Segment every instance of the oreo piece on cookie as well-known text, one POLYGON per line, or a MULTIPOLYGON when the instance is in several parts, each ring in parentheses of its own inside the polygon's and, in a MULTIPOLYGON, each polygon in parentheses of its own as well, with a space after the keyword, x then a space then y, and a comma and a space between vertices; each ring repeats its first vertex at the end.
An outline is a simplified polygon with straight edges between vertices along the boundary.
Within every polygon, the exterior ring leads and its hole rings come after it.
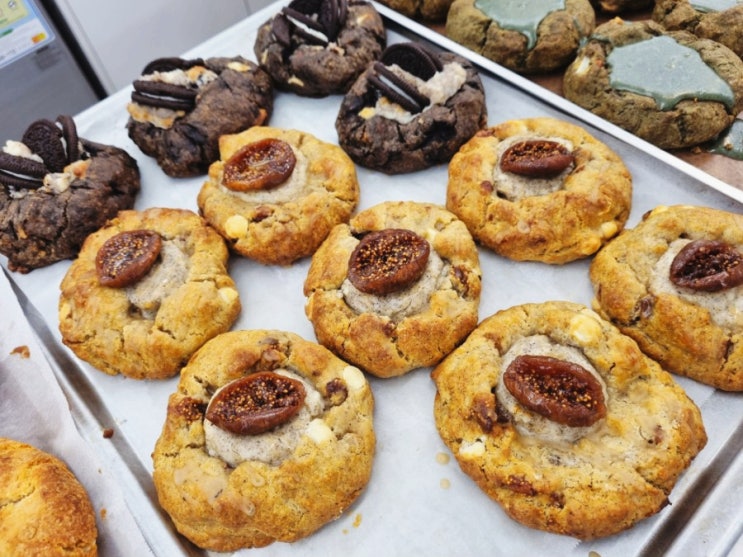
POLYGON ((85 238, 121 210, 131 208, 140 187, 140 176, 136 161, 122 149, 95 143, 79 137, 73 119, 67 115, 61 115, 54 121, 43 119, 33 122, 23 135, 23 141, 8 140, 0 151, 0 253, 8 257, 8 268, 12 271, 24 273, 77 255, 85 238))
POLYGON ((398 174, 420 170, 448 161, 454 153, 486 123, 487 113, 483 86, 474 65, 466 59, 449 52, 436 52, 417 43, 403 42, 389 46, 382 55, 380 61, 370 64, 343 99, 335 124, 341 146, 357 164, 390 174, 398 174))
POLYGON ((271 76, 277 88, 310 97, 319 97, 346 92, 361 72, 372 62, 378 59, 387 43, 383 20, 372 4, 359 0, 293 0, 259 28, 253 50, 261 65, 271 76))

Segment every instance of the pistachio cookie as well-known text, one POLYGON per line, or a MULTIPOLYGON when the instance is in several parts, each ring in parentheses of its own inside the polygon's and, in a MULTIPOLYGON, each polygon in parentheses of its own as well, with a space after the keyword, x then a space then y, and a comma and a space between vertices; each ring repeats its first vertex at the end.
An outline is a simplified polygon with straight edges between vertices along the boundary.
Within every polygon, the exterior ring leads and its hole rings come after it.
POLYGON ((445 33, 448 38, 513 71, 523 74, 537 74, 551 72, 565 67, 573 60, 583 40, 591 34, 595 25, 595 12, 589 0, 557 0, 534 2, 512 2, 501 0, 454 0, 447 15, 445 33))
POLYGON ((635 339, 643 351, 669 371, 724 390, 743 391, 743 216, 709 208, 689 206, 660 206, 646 214, 634 229, 627 230, 597 255, 590 266, 590 276, 595 292, 593 307, 626 334, 635 339))
POLYGON ((477 249, 465 225, 451 213, 436 205, 411 202, 385 202, 358 213, 346 224, 336 226, 313 257, 304 286, 304 293, 307 298, 305 310, 319 341, 344 359, 379 377, 399 376, 416 368, 434 365, 456 346, 477 324, 481 286, 481 275, 477 249))
POLYGON ((63 461, 54 456, 28 444, 0 437, 0 482, 3 492, 3 500, 0 506, 0 554, 6 557, 46 556, 51 557, 94 557, 98 555, 96 518, 94 509, 85 488, 78 480, 63 461))
POLYGON ((459 150, 450 163, 446 206, 465 223, 476 240, 501 255, 516 260, 529 260, 560 264, 591 255, 623 228, 631 208, 632 184, 631 175, 619 157, 607 146, 576 125, 549 117, 508 121, 479 132, 459 150))
POLYGON ((386 32, 382 18, 371 3, 361 0, 293 0, 259 28, 253 50, 261 65, 271 76, 277 88, 290 91, 302 96, 317 97, 345 93, 368 64, 379 58, 386 44, 386 32))
POLYGON ((452 0, 381 0, 380 3, 412 19, 432 23, 444 22, 452 2, 452 0))
POLYGON ((464 58, 448 52, 435 52, 419 43, 396 43, 386 49, 380 60, 370 65, 344 97, 335 124, 340 145, 358 165, 390 174, 399 174, 425 169, 448 161, 461 145, 486 124, 487 110, 483 85, 475 66, 464 58))
POLYGON ((701 38, 711 39, 728 47, 743 59, 743 3, 735 0, 697 0, 693 1, 685 0, 657 0, 651 17, 668 30, 686 30, 701 38))
POLYGON ((503 310, 485 319, 456 350, 432 371, 437 391, 434 403, 434 416, 439 433, 465 473, 513 519, 529 527, 583 539, 613 535, 660 511, 668 502, 675 483, 707 441, 700 411, 666 371, 640 351, 636 343, 585 306, 569 302, 553 301, 540 304, 527 304, 503 310))
POLYGON ((339 516, 357 499, 369 481, 375 447, 372 391, 362 372, 334 356, 331 352, 292 333, 267 330, 244 330, 221 334, 204 345, 182 371, 177 389, 169 398, 166 421, 153 453, 154 482, 160 504, 171 517, 178 531, 198 546, 212 551, 228 551, 269 545, 275 541, 292 542, 309 535, 339 516))
POLYGON ((335 225, 347 221, 358 203, 359 189, 355 167, 352 161, 340 147, 320 140, 307 132, 256 126, 238 134, 223 136, 220 140, 221 159, 210 166, 207 180, 198 195, 197 202, 202 215, 227 241, 231 248, 239 254, 262 263, 287 265, 314 252, 335 225))
POLYGON ((59 327, 63 342, 79 357, 107 374, 120 374, 137 379, 163 379, 177 374, 195 350, 212 337, 229 329, 239 314, 241 307, 237 288, 227 272, 228 250, 222 238, 197 215, 189 210, 153 208, 143 211, 124 211, 86 239, 79 256, 71 265, 62 281, 59 305, 59 327))
POLYGON ((599 26, 564 74, 563 91, 567 99, 663 149, 689 148, 713 139, 729 127, 743 108, 743 61, 727 47, 709 39, 699 38, 685 31, 666 31, 654 21, 629 22, 616 18, 599 26))
POLYGON ((73 117, 61 114, 54 122, 44 119, 33 122, 25 131, 20 141, 8 140, 0 151, 0 253, 8 257, 8 268, 13 271, 25 273, 77 255, 86 237, 115 215, 120 210, 131 209, 140 188, 140 175, 137 163, 126 151, 116 147, 95 143, 79 137, 73 117))
POLYGON ((205 174, 210 164, 219 158, 218 141, 220 135, 239 132, 251 126, 267 123, 273 109, 273 87, 269 75, 255 63, 239 56, 231 58, 219 57, 204 59, 161 58, 152 61, 144 68, 140 77, 134 81, 131 101, 127 107, 130 116, 127 125, 128 135, 147 156, 154 157, 163 171, 170 177, 186 177, 205 174))

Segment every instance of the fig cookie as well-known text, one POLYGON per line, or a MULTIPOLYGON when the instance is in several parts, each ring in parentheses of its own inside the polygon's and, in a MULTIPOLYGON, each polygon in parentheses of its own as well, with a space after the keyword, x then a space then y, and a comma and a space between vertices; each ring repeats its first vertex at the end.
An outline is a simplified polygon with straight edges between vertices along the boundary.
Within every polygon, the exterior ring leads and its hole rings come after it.
POLYGON ((435 52, 418 43, 408 42, 390 45, 382 55, 381 60, 369 65, 344 97, 335 124, 340 145, 358 165, 390 174, 399 174, 425 169, 448 161, 461 145, 486 124, 487 116, 484 89, 475 66, 465 59, 449 52, 435 52))
POLYGON ((511 307, 486 318, 431 374, 437 389, 434 404, 436 428, 466 474, 513 519, 532 528, 583 539, 599 538, 615 534, 660 511, 667 504, 674 485, 707 441, 700 411, 668 373, 641 352, 636 343, 586 307, 571 302, 555 301, 511 307))
POLYGON ((153 478, 160 504, 171 517, 178 531, 201 548, 221 552, 269 545, 275 541, 292 542, 304 538, 338 517, 357 499, 369 481, 375 448, 373 421, 373 394, 362 371, 345 363, 323 347, 291 333, 271 330, 243 330, 225 333, 205 343, 182 371, 177 390, 170 396, 165 423, 153 453, 153 478))
POLYGON ((162 170, 170 177, 187 177, 205 174, 209 165, 219 158, 218 142, 220 135, 239 132, 251 126, 268 123, 273 107, 273 87, 270 76, 255 63, 239 56, 231 58, 219 57, 205 59, 159 58, 149 63, 134 82, 130 102, 127 107, 130 116, 127 125, 128 135, 144 154, 155 158, 162 170))
POLYGON ((589 269, 594 291, 593 307, 626 334, 636 340, 642 350, 669 371, 726 391, 743 391, 743 219, 741 215, 715 209, 690 206, 660 206, 647 213, 636 227, 623 233, 596 256, 589 269))
POLYGON ((485 57, 494 61, 513 71, 524 74, 534 74, 547 73, 564 68, 574 59, 582 41, 591 34, 595 25, 595 12, 589 0, 555 0, 536 2, 509 2, 501 0, 454 0, 447 14, 445 30, 447 37, 485 57))
POLYGON ((259 27, 254 47, 254 52, 261 65, 271 76, 277 87, 306 97, 322 97, 346 92, 353 82, 369 63, 379 58, 386 44, 386 31, 381 16, 370 2, 355 0, 294 0, 259 27))
POLYGON ((265 264, 287 265, 314 252, 335 225, 347 221, 358 203, 359 189, 355 166, 349 157, 336 145, 324 142, 302 131, 256 126, 238 134, 223 136, 220 140, 221 159, 211 165, 207 179, 197 197, 198 206, 205 219, 223 236, 234 251, 241 255, 265 264))
POLYGON ((8 257, 8 268, 12 271, 24 273, 76 256, 88 234, 96 230, 120 210, 131 209, 140 188, 140 175, 137 163, 127 152, 116 147, 95 143, 79 137, 73 117, 61 115, 53 122, 44 118, 33 122, 25 131, 20 141, 8 140, 0 151, 0 253, 8 257))
POLYGON ((699 38, 685 31, 667 31, 651 20, 630 22, 615 18, 598 27, 582 48, 575 60, 565 71, 563 85, 564 94, 567 99, 651 143, 663 149, 689 148, 714 139, 731 125, 743 108, 743 60, 726 46, 708 39, 699 38))
POLYGON ((227 273, 228 250, 222 238, 197 215, 189 210, 151 208, 144 211, 123 211, 85 241, 79 256, 71 265, 62 281, 59 305, 59 327, 63 341, 78 357, 109 375, 121 374, 134 379, 163 379, 177 374, 193 353, 210 338, 229 329, 237 318, 241 309, 239 295, 234 282, 227 273))
POLYGON ((96 514, 85 488, 62 460, 29 444, 5 438, 0 438, 0 483, 3 487, 3 503, 0 507, 0 554, 7 557, 26 557, 32 555, 83 557, 94 557, 98 555, 97 540, 96 514))
POLYGON ((476 240, 486 247, 510 259, 560 264, 589 256, 622 230, 631 210, 632 182, 630 173, 620 158, 607 146, 576 125, 550 118, 534 118, 508 121, 479 132, 459 150, 450 163, 446 206, 465 223, 476 240))
POLYGON ((743 59, 743 3, 735 0, 656 0, 652 14, 652 19, 656 21, 669 31, 682 30, 688 31, 701 38, 709 39, 720 43, 728 47, 743 59))
POLYGON ((464 224, 441 206, 411 202, 385 202, 358 213, 349 223, 336 226, 314 255, 304 284, 305 312, 313 326, 317 339, 343 359, 378 377, 398 376, 420 367, 435 365, 476 326, 481 288, 481 274, 477 249, 464 224))

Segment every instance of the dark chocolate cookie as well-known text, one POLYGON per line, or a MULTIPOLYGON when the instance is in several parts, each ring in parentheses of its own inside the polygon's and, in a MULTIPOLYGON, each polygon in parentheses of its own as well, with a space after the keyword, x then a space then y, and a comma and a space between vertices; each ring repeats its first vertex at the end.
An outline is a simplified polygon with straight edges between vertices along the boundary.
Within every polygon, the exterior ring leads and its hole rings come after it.
POLYGON ((238 56, 231 58, 217 58, 186 60, 178 58, 165 58, 154 60, 144 68, 142 75, 133 83, 132 102, 127 106, 130 116, 127 126, 129 136, 146 155, 156 158, 158 164, 167 175, 174 177, 185 177, 206 174, 209 164, 219 159, 218 140, 221 135, 239 132, 252 126, 267 123, 273 108, 273 89, 270 77, 255 63, 238 56))
POLYGON ((0 253, 8 257, 8 269, 24 273, 77 255, 86 237, 123 209, 131 209, 140 187, 140 177, 137 162, 121 148, 98 144, 78 137, 72 117, 60 116, 57 120, 61 127, 48 120, 40 120, 31 124, 24 136, 24 141, 8 141, 0 152, 0 253))
POLYGON ((386 35, 383 20, 371 3, 358 0, 294 0, 261 26, 254 45, 254 52, 261 65, 271 76, 277 88, 310 97, 319 97, 346 92, 358 76, 370 62, 379 58, 386 44, 386 35))
POLYGON ((730 125, 743 108, 743 61, 733 51, 721 44, 683 31, 667 31, 653 21, 630 22, 615 18, 598 27, 565 72, 562 90, 566 98, 644 139, 664 149, 687 148, 713 139, 730 125))
POLYGON ((343 99, 335 125, 340 145, 357 164, 389 174, 398 174, 420 170, 449 161, 452 155, 486 123, 487 115, 484 90, 477 69, 467 60, 450 52, 433 52, 416 43, 398 43, 386 48, 380 61, 371 64, 357 80, 343 99))

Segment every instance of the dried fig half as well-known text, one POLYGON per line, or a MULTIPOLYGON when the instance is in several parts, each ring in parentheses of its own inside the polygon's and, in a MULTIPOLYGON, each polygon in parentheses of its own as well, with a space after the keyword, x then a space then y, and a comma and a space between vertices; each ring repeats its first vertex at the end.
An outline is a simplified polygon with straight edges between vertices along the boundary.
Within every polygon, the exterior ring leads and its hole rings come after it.
POLYGON ((505 371, 503 378, 505 386, 518 402, 529 410, 557 423, 573 427, 590 426, 606 415, 606 406, 601 385, 594 376, 580 365, 548 356, 534 355, 522 355, 515 358, 505 371))
POLYGON ((427 240, 412 231, 405 229, 386 229, 378 231, 370 232, 363 236, 349 258, 348 280, 361 292, 377 295, 384 295, 404 289, 419 279, 425 270, 430 252, 430 246, 427 240))
POLYGON ((743 284, 743 254, 730 244, 713 240, 701 239, 689 242, 681 249, 672 262, 670 269, 670 281, 679 286, 705 292, 716 292, 743 284))
POLYGON ((138 281, 147 274, 158 258, 162 245, 160 234, 150 230, 139 229, 121 232, 110 238, 102 245, 96 255, 96 270, 100 285, 116 288, 130 286, 138 281))
POLYGON ((216 393, 208 405, 205 417, 220 429, 239 435, 259 435, 287 422, 298 413, 304 403, 306 391, 301 381, 274 372, 266 371, 251 374, 229 383, 216 393))
POLYGON ((574 162, 574 156, 565 146, 558 142, 546 140, 528 140, 515 143, 503 152, 500 159, 500 167, 502 171, 533 178, 551 178, 560 174, 574 162))
POLYGON ((274 138, 266 138, 245 145, 235 153, 225 162, 222 182, 228 188, 234 191, 245 192, 272 188, 282 184, 292 173, 296 164, 296 157, 290 145, 285 141, 274 138))

